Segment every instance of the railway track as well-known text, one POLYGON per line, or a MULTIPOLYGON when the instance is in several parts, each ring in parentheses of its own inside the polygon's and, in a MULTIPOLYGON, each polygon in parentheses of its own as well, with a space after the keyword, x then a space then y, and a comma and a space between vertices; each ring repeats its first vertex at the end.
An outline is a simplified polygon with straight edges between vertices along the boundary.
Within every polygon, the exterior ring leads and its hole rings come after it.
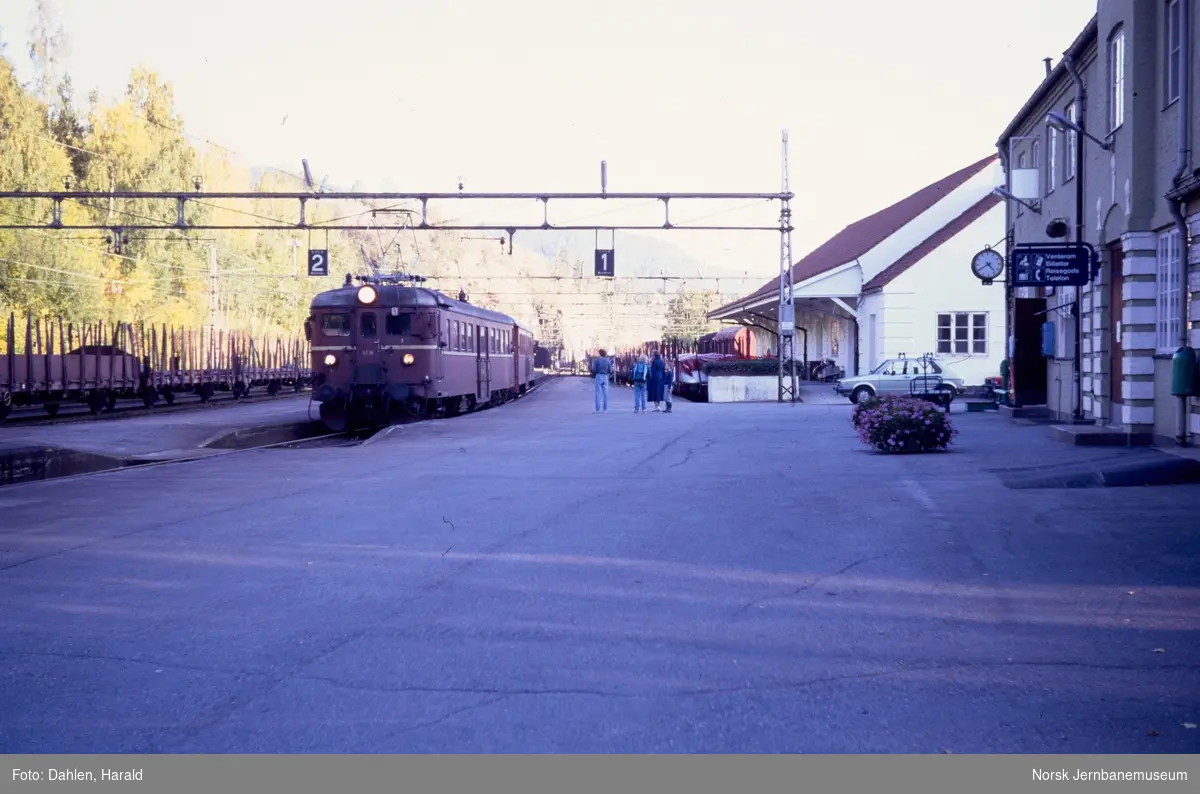
POLYGON ((308 394, 311 389, 305 388, 298 392, 282 392, 274 396, 263 393, 234 397, 232 392, 219 392, 206 402, 198 396, 191 394, 182 394, 175 397, 173 404, 161 403, 147 409, 140 399, 120 400, 113 409, 94 413, 84 403, 63 403, 55 415, 48 415, 42 406, 16 407, 0 424, 0 435, 5 427, 33 427, 93 421, 107 421, 145 416, 159 415, 210 408, 221 408, 237 405, 256 404, 308 394))

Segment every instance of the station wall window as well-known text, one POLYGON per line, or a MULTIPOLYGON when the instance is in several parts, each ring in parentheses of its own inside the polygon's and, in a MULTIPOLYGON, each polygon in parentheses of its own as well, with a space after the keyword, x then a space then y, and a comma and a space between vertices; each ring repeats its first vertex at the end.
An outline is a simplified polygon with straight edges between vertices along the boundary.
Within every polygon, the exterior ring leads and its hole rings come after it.
POLYGON ((971 355, 987 355, 987 313, 955 312, 953 313, 938 313, 937 318, 937 353, 942 354, 971 355))
MULTIPOLYGON (((1063 182, 1065 182, 1075 177, 1076 169, 1077 145, 1078 147, 1077 133, 1070 131, 1066 135, 1065 158, 1064 164, 1066 175, 1063 182)), ((1073 122, 1077 122, 1077 106, 1074 100, 1066 106, 1066 115, 1069 120, 1073 122)))
POLYGON ((1110 132, 1118 129, 1123 125, 1125 114, 1125 70, 1126 66, 1125 33, 1123 27, 1118 27, 1111 36, 1108 43, 1109 114, 1109 126, 1110 132))
POLYGON ((1180 72, 1182 60, 1180 6, 1179 0, 1168 0, 1166 7, 1166 22, 1165 26, 1166 42, 1166 57, 1164 81, 1165 94, 1165 100, 1168 105, 1178 99, 1180 95, 1180 72))
POLYGON ((1173 352, 1178 345, 1178 338, 1180 329, 1179 318, 1181 253, 1180 235, 1177 229, 1170 229, 1158 235, 1156 262, 1157 266, 1156 343, 1157 350, 1161 353, 1173 352))

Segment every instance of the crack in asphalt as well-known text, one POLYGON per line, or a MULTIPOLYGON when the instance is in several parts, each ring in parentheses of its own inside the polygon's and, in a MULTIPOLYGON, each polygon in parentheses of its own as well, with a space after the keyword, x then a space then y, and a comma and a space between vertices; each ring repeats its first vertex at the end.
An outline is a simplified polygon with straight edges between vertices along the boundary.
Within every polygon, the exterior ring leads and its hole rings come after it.
POLYGON ((665 442, 660 448, 641 461, 635 464, 634 469, 639 468, 657 459, 668 449, 683 439, 690 435, 690 426, 689 429, 665 442))
POLYGON ((708 449, 715 443, 715 439, 708 439, 702 446, 689 448, 686 452, 684 458, 680 461, 671 465, 670 468, 676 468, 684 465, 689 462, 695 453, 708 449))
POLYGON ((496 697, 490 698, 478 703, 452 710, 439 718, 418 723, 398 731, 393 735, 401 735, 425 728, 433 727, 444 723, 453 718, 462 714, 472 712, 503 701, 507 699, 507 694, 496 697))
POLYGON ((818 576, 809 582, 789 593, 752 600, 738 610, 734 615, 741 615, 755 606, 772 601, 781 600, 794 597, 815 587, 825 581, 842 575, 859 566, 868 562, 883 559, 893 553, 889 551, 881 554, 864 557, 849 564, 837 571, 818 576))

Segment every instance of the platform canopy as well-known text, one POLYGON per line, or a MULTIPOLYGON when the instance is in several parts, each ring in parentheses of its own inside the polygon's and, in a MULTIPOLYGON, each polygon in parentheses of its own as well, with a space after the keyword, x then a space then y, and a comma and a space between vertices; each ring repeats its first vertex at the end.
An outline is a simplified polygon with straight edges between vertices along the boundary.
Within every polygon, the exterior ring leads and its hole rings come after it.
MULTIPOLYGON (((896 203, 848 226, 797 262, 792 268, 793 290, 797 311, 809 311, 854 318, 863 293, 879 289, 929 252, 927 248, 939 238, 956 233, 1000 201, 985 188, 983 197, 964 198, 963 207, 942 220, 934 220, 934 207, 997 161, 996 155, 990 155, 925 187, 896 203)), ((777 322, 780 297, 779 278, 774 278, 749 295, 709 312, 708 319, 752 325, 769 324, 773 329, 777 322)))

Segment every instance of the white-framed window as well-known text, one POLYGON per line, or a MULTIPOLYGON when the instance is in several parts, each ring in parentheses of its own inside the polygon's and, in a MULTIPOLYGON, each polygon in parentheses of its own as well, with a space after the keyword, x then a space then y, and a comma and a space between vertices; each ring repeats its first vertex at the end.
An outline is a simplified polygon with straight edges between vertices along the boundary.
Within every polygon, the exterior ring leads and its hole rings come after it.
POLYGON ((1159 352, 1172 352, 1177 348, 1180 331, 1180 278, 1181 256, 1180 234, 1176 228, 1159 234, 1157 244, 1157 301, 1156 346, 1159 352))
POLYGON ((1048 127, 1048 154, 1046 174, 1046 184, 1045 189, 1047 196, 1054 191, 1057 177, 1058 130, 1053 127, 1048 127))
POLYGON ((1182 62, 1180 14, 1180 0, 1168 0, 1166 7, 1165 30, 1166 35, 1165 50, 1166 59, 1164 72, 1165 100, 1168 104, 1178 99, 1180 95, 1180 82, 1182 62))
MULTIPOLYGON (((1016 169, 1021 170, 1026 168, 1026 156, 1025 152, 1019 152, 1017 158, 1017 164, 1016 169)), ((1017 202, 1017 216, 1019 217, 1024 214, 1024 204, 1017 202)))
MULTIPOLYGON (((1067 132, 1066 137, 1065 155, 1066 157, 1064 182, 1075 178, 1077 153, 1076 147, 1078 146, 1077 133, 1072 130, 1067 132)), ((1074 100, 1067 105, 1066 112, 1067 118, 1074 123, 1077 123, 1077 105, 1074 100)))
POLYGON ((1124 120, 1125 100, 1125 74, 1126 68, 1125 32, 1123 27, 1117 29, 1110 38, 1108 47, 1109 101, 1109 112, 1110 132, 1116 130, 1122 126, 1124 120))
POLYGON ((958 355, 988 355, 988 314, 984 312, 948 312, 937 314, 937 354, 958 355))

